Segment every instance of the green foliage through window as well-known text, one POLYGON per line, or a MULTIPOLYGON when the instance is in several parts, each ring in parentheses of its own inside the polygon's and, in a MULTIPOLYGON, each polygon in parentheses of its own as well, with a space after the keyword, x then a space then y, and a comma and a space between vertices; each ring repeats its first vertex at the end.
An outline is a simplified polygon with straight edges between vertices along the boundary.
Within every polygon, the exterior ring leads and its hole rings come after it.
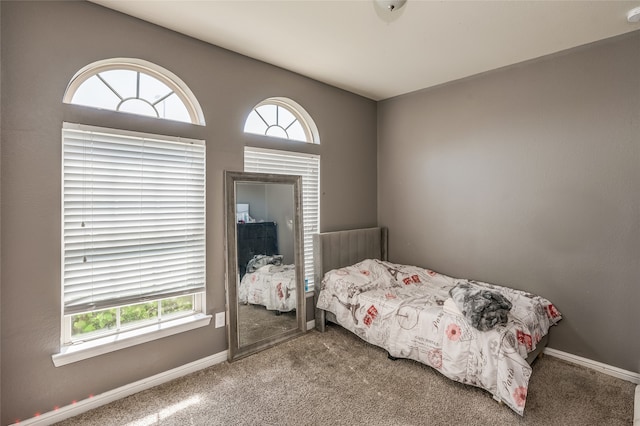
POLYGON ((147 320, 157 318, 158 316, 158 303, 156 300, 155 302, 132 305, 127 306, 120 308, 120 314, 121 316, 120 321, 122 325, 130 324, 134 322, 147 320))
POLYGON ((85 334, 103 330, 108 330, 116 327, 117 319, 116 308, 107 310, 76 315, 72 317, 73 326, 72 335, 85 334))
POLYGON ((176 313, 180 313, 193 310, 193 296, 184 296, 176 298, 166 299, 161 301, 162 313, 163 315, 167 315, 176 313))
POLYGON ((72 337, 78 337, 87 335, 91 333, 96 333, 116 329, 118 322, 118 314, 120 317, 120 325, 126 327, 138 323, 143 324, 158 321, 159 313, 158 309, 160 304, 161 316, 170 316, 193 312, 194 307, 193 304, 194 296, 189 295, 179 297, 126 306, 76 315, 71 316, 72 326, 72 337))

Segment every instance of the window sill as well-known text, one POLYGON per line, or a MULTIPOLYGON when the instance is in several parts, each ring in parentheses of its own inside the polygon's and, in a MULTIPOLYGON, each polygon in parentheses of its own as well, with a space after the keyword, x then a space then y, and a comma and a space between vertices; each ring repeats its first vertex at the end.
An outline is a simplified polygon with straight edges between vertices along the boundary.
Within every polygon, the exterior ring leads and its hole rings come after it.
POLYGON ((207 315, 199 313, 194 315, 170 321, 120 333, 116 335, 109 336, 85 342, 81 342, 71 345, 62 347, 60 352, 52 355, 52 359, 55 366, 58 367, 104 354, 136 345, 209 325, 212 315, 207 315))

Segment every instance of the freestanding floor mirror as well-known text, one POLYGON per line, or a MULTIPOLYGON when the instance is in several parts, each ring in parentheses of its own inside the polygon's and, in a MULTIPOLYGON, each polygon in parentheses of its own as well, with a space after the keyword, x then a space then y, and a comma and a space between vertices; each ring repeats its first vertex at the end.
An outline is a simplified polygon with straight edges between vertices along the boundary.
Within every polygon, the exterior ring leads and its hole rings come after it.
POLYGON ((229 353, 229 360, 234 360, 254 353, 306 332, 302 222, 301 177, 297 176, 225 171, 227 283, 227 306, 229 353))

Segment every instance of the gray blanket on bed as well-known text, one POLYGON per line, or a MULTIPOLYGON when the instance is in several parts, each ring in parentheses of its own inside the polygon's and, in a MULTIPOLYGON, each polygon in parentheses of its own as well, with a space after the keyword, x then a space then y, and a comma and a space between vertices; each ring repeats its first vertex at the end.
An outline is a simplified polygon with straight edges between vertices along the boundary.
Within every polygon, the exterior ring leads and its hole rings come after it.
POLYGON ((267 265, 273 265, 278 266, 282 265, 283 261, 283 255, 255 255, 248 263, 246 269, 247 273, 251 273, 256 271, 260 268, 267 265))
POLYGON ((511 302, 498 292, 479 287, 468 282, 464 282, 458 284, 449 291, 450 295, 458 308, 473 327, 481 331, 486 331, 492 329, 497 325, 507 323, 508 317, 508 313, 512 306, 511 302))

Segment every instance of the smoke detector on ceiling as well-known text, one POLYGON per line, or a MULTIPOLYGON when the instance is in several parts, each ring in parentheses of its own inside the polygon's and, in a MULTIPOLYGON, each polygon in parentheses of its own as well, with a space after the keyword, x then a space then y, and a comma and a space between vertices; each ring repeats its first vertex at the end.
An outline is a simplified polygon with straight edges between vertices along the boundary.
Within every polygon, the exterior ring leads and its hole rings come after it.
POLYGON ((390 12, 393 12, 399 9, 405 4, 407 0, 375 0, 375 3, 381 8, 390 12))
POLYGON ((636 8, 630 10, 627 14, 627 21, 630 23, 635 23, 640 22, 640 7, 636 7, 636 8))

